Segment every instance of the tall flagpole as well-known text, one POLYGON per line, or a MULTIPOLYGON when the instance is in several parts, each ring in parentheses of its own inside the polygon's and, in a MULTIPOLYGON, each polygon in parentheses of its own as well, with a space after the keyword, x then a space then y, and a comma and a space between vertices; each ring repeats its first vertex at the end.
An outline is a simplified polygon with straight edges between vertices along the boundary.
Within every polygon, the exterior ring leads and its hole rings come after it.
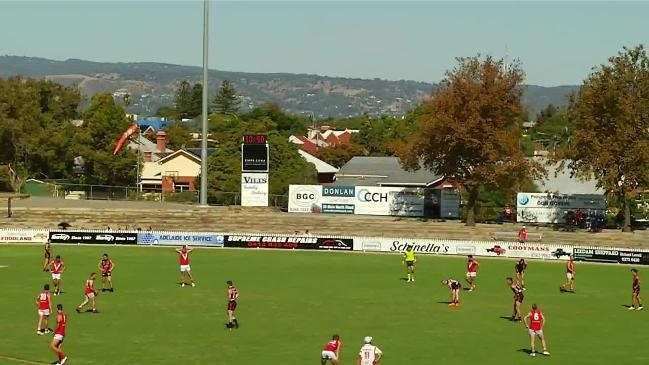
POLYGON ((209 0, 204 0, 204 13, 203 36, 203 67, 202 96, 202 137, 201 160, 201 172, 200 195, 200 205, 207 206, 207 199, 208 181, 207 177, 208 173, 207 168, 207 145, 208 123, 208 42, 208 25, 209 19, 208 6, 209 0))

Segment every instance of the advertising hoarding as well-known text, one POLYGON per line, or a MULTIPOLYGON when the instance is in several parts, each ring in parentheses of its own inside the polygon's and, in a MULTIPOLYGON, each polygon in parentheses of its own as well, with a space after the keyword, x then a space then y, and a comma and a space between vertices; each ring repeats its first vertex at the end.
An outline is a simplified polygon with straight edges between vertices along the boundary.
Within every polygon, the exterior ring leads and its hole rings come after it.
POLYGON ((357 214, 395 216, 410 216, 415 217, 424 216, 424 189, 395 187, 355 186, 332 186, 310 185, 291 185, 289 189, 289 212, 304 213, 324 213, 357 214))
POLYGON ((49 231, 49 238, 52 243, 62 243, 85 244, 137 244, 137 232, 103 231, 74 231, 62 230, 60 231, 49 231))
POLYGON ((580 194, 562 194, 540 193, 517 193, 517 221, 528 223, 565 223, 568 212, 575 212, 579 210, 588 213, 599 215, 606 213, 606 201, 604 195, 580 194))
POLYGON ((190 232, 141 232, 137 234, 137 244, 144 245, 157 245, 180 246, 184 245, 191 246, 223 247, 223 235, 219 235, 214 233, 190 232))
POLYGON ((247 206, 268 207, 269 173, 256 173, 244 172, 241 176, 241 206, 247 206))

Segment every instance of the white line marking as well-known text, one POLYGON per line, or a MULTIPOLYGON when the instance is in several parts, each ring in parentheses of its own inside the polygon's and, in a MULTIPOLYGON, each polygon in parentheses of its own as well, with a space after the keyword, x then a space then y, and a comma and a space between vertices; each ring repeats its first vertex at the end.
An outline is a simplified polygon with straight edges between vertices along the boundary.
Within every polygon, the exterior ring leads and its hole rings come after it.
POLYGON ((0 359, 3 359, 21 363, 36 365, 48 364, 50 363, 45 362, 41 362, 28 360, 12 357, 8 356, 0 355, 0 359))

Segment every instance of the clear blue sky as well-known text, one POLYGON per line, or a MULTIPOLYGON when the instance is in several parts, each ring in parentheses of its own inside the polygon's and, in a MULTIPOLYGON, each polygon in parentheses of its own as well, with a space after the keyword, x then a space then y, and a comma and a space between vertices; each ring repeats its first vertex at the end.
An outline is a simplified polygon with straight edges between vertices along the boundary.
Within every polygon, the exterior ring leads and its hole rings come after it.
MULTIPOLYGON (((384 1, 344 2, 323 1, 275 2, 213 1, 211 5, 210 67, 227 71, 312 73, 323 75, 366 78, 405 79, 432 82, 440 80, 445 70, 452 67, 456 56, 470 56, 478 53, 520 59, 527 74, 527 83, 549 86, 580 83, 594 66, 605 61, 623 47, 649 42, 649 2, 436 2, 388 2, 384 1)), ((202 1, 31 1, 9 2, 0 0, 0 54, 34 56, 57 59, 78 58, 97 61, 149 61, 201 66, 202 1)))

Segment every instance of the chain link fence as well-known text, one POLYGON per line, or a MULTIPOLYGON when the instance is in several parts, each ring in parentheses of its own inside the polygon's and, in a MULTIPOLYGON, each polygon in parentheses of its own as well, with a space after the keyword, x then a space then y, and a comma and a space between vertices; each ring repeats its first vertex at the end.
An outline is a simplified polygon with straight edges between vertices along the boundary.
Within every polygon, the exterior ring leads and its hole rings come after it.
MULTIPOLYGON (((39 181, 24 187, 23 192, 32 196, 50 197, 75 200, 91 200, 144 201, 157 201, 183 203, 199 203, 199 191, 163 192, 156 189, 147 189, 140 191, 135 186, 119 186, 84 184, 73 184, 54 181, 39 181)), ((208 205, 241 205, 241 192, 232 192, 210 191, 208 195, 208 205)), ((287 209, 288 205, 288 195, 269 194, 269 206, 287 209)))

